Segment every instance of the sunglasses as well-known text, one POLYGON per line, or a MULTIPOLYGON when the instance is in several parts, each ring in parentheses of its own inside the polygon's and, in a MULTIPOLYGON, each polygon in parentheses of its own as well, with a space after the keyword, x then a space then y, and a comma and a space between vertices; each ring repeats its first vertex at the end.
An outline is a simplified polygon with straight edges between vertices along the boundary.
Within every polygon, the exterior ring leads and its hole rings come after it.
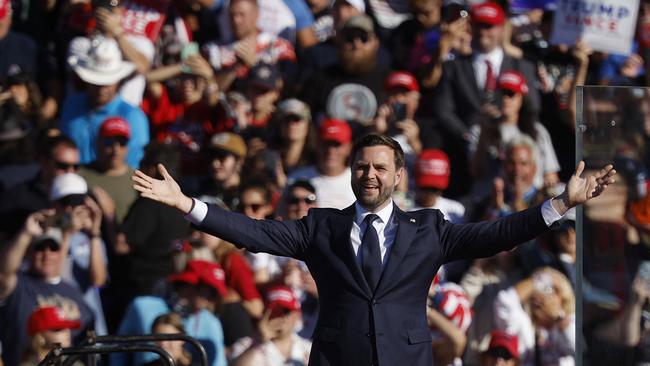
POLYGON ((304 119, 300 116, 293 114, 289 114, 284 117, 284 121, 287 122, 298 122, 303 120, 304 119))
POLYGON ((502 95, 511 98, 518 94, 513 91, 505 89, 502 89, 502 95))
POLYGON ((53 252, 58 252, 60 249, 60 244, 54 240, 48 239, 49 240, 44 240, 34 245, 33 250, 36 252, 40 252, 44 251, 48 249, 53 252))
POLYGON ((73 164, 59 161, 55 161, 54 164, 56 168, 57 169, 67 171, 71 169, 74 170, 78 170, 80 166, 80 164, 78 163, 73 164))
POLYGON ((112 137, 110 138, 105 138, 103 139, 103 143, 104 147, 110 147, 114 146, 115 143, 119 144, 119 146, 123 147, 127 145, 129 141, 129 139, 125 137, 112 137))
POLYGON ((209 156, 211 160, 224 160, 230 156, 231 155, 235 156, 231 153, 220 149, 214 149, 209 152, 209 156))
POLYGON ((343 35, 343 39, 345 43, 354 43, 356 39, 359 39, 364 44, 368 42, 371 36, 367 33, 347 33, 343 35))
POLYGON ((246 208, 250 208, 253 212, 256 212, 260 210, 265 204, 260 203, 244 204, 243 203, 239 205, 239 206, 242 211, 246 209, 246 208))
POLYGON ((299 202, 303 202, 306 204, 312 204, 316 202, 316 195, 314 194, 309 194, 309 195, 305 197, 289 196, 286 201, 290 204, 298 204, 299 202))
POLYGON ((505 348, 503 347, 498 347, 491 349, 488 351, 491 357, 495 359, 499 359, 500 358, 506 361, 507 361, 513 358, 512 354, 505 348))

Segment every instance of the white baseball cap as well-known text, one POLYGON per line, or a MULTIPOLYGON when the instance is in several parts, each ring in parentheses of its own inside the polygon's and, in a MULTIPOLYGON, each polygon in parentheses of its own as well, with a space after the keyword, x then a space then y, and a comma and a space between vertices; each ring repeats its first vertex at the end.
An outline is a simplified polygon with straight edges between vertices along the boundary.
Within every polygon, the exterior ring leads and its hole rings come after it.
POLYGON ((64 197, 72 195, 86 195, 88 192, 88 186, 84 178, 74 173, 65 173, 54 178, 51 185, 49 197, 51 201, 56 201, 64 197))

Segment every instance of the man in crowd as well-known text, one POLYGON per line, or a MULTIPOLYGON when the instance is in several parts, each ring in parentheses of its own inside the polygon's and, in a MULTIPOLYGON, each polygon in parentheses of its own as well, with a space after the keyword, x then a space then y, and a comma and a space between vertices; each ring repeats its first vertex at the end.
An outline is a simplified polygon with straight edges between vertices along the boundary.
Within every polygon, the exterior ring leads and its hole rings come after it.
POLYGON ((304 179, 308 180, 316 189, 320 207, 327 207, 342 208, 346 207, 354 201, 354 195, 347 183, 352 175, 347 163, 352 145, 352 132, 350 126, 345 121, 334 119, 324 120, 319 129, 319 139, 317 161, 316 165, 297 170, 289 176, 289 181, 304 179))
POLYGON ((351 181, 357 202, 344 210, 313 209, 307 217, 297 221, 252 220, 185 196, 163 166, 158 166, 164 180, 152 178, 136 170, 133 187, 144 196, 164 203, 179 210, 200 229, 255 252, 266 252, 305 260, 318 286, 321 307, 310 358, 311 365, 368 364, 432 364, 431 338, 423 305, 430 285, 441 264, 459 259, 485 257, 507 250, 540 234, 571 208, 601 194, 614 180, 615 171, 610 164, 583 179, 584 162, 580 162, 562 194, 537 206, 494 222, 455 225, 445 221, 439 211, 427 210, 405 213, 396 208, 390 196, 404 175, 404 154, 396 141, 380 135, 367 135, 358 140, 352 152, 353 175, 351 181))
POLYGON ((0 252, 0 316, 3 320, 0 326, 0 340, 3 346, 2 357, 6 365, 18 365, 22 353, 28 345, 27 329, 25 325, 31 312, 40 306, 56 306, 65 310, 67 319, 81 321, 81 328, 73 332, 73 338, 77 343, 82 339, 87 331, 93 328, 93 313, 83 299, 83 295, 78 288, 62 280, 62 273, 68 247, 64 245, 57 223, 62 216, 55 216, 53 210, 41 210, 28 216, 22 229, 12 240, 5 244, 0 252), (25 256, 27 256, 28 268, 24 274, 19 270, 25 256))
POLYGON ((244 79, 250 69, 258 63, 277 64, 283 75, 288 75, 294 72, 296 57, 294 49, 289 41, 274 35, 258 30, 259 6, 255 0, 234 0, 229 3, 230 21, 235 41, 229 44, 221 45, 214 43, 209 43, 204 46, 204 51, 210 64, 217 70, 217 79, 222 90, 228 90, 233 82, 244 79))
POLYGON ((245 159, 247 155, 247 147, 245 142, 242 137, 234 133, 228 132, 213 135, 208 146, 205 153, 206 159, 209 163, 209 177, 206 178, 200 189, 200 195, 206 195, 219 200, 232 210, 238 206, 239 188, 241 180, 241 170, 245 159))
POLYGON ((79 152, 75 143, 65 136, 57 136, 57 137, 45 139, 39 153, 38 161, 40 168, 39 173, 31 179, 4 192, 0 197, 0 240, 5 240, 11 237, 19 231, 29 214, 50 207, 49 192, 52 181, 56 176, 70 172, 75 172, 79 167, 80 161, 79 152))
POLYGON ((441 150, 424 150, 418 157, 415 166, 415 175, 416 193, 414 210, 425 208, 439 209, 446 219, 454 223, 460 223, 464 222, 465 207, 459 202, 443 197, 443 192, 449 187, 450 166, 448 156, 441 150))
POLYGON ((515 70, 521 72, 528 82, 529 95, 533 110, 539 111, 541 102, 537 89, 533 88, 536 80, 534 66, 528 61, 509 56, 501 46, 504 35, 505 14, 498 4, 490 1, 474 6, 471 10, 472 33, 472 53, 468 55, 459 55, 443 65, 442 77, 434 99, 436 116, 443 139, 446 143, 444 149, 451 158, 452 175, 449 194, 453 198, 468 193, 471 181, 468 169, 467 150, 470 136, 469 131, 470 126, 478 122, 477 117, 486 103, 498 103, 497 84, 498 76, 502 70, 515 70))
POLYGON ((285 195, 284 196, 284 210, 286 211, 285 218, 289 220, 297 220, 307 215, 309 208, 318 207, 318 203, 316 193, 316 189, 308 180, 297 180, 288 187, 285 195))
POLYGON ((114 116, 121 117, 129 123, 131 137, 128 144, 127 162, 129 166, 137 168, 144 152, 144 148, 149 140, 149 127, 147 118, 139 107, 133 106, 125 101, 118 93, 120 83, 135 70, 135 65, 130 62, 123 61, 121 52, 115 40, 108 38, 97 39, 83 55, 71 57, 68 61, 76 74, 84 83, 85 92, 68 95, 64 102, 59 126, 62 132, 73 140, 79 148, 81 163, 86 164, 93 162, 97 158, 96 149, 96 142, 102 122, 108 117, 114 116))
POLYGON ((315 71, 306 82, 303 88, 304 100, 310 105, 312 114, 317 121, 324 112, 330 117, 353 121, 366 122, 374 116, 375 112, 371 106, 377 105, 377 101, 382 100, 383 83, 389 71, 389 62, 379 59, 380 40, 376 34, 372 19, 364 14, 347 19, 336 36, 337 54, 337 62, 315 71))
POLYGON ((124 219, 131 205, 137 197, 135 191, 131 188, 130 179, 133 169, 127 165, 126 158, 128 151, 128 145, 131 135, 128 122, 120 117, 109 117, 101 124, 96 146, 97 152, 97 160, 89 165, 80 169, 79 174, 86 180, 93 190, 106 216, 105 219, 119 225, 124 219))

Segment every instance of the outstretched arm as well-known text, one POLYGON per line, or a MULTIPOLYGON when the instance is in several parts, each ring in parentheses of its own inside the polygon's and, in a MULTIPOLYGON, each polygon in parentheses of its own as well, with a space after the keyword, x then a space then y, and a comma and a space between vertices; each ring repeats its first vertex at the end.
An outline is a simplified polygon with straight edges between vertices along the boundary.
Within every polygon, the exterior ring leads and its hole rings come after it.
POLYGON ((452 224, 442 219, 441 214, 436 221, 438 226, 445 261, 467 258, 488 257, 505 250, 510 250, 516 245, 531 240, 547 229, 549 225, 561 218, 569 209, 600 195, 609 185, 614 183, 614 177, 616 173, 612 165, 607 165, 598 171, 581 178, 585 165, 581 160, 562 194, 546 202, 541 206, 532 207, 520 212, 506 216, 498 220, 460 225, 452 224))
POLYGON ((197 225, 200 230, 230 242, 239 247, 243 247, 253 252, 262 252, 304 260, 304 253, 310 241, 312 224, 314 218, 309 216, 298 221, 255 220, 238 213, 229 212, 213 205, 208 206, 183 194, 179 186, 169 174, 163 165, 159 163, 158 170, 163 179, 155 179, 138 170, 133 174, 134 189, 139 192, 142 196, 175 208, 180 211, 189 218, 199 211, 203 212, 200 218, 196 217, 192 218, 193 223, 197 225), (193 211, 195 203, 197 208, 202 210, 193 211))

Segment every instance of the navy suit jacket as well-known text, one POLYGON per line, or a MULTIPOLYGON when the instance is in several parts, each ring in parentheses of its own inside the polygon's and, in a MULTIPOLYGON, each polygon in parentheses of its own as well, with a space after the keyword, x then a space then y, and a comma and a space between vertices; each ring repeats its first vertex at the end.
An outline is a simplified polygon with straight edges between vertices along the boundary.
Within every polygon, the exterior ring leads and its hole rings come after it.
POLYGON ((228 212, 211 205, 200 229, 254 252, 263 252, 290 257, 305 261, 318 286, 320 309, 309 364, 338 366, 355 365, 432 365, 431 339, 426 316, 426 306, 428 290, 435 274, 443 263, 463 258, 486 257, 511 248, 536 236, 547 228, 539 206, 505 217, 497 221, 458 225, 445 221, 440 211, 428 209, 405 213, 395 206, 393 217, 398 227, 396 237, 375 292, 370 291, 356 259, 349 239, 355 215, 354 205, 343 210, 318 208, 311 209, 306 217, 297 221, 253 220, 241 214, 228 212))

